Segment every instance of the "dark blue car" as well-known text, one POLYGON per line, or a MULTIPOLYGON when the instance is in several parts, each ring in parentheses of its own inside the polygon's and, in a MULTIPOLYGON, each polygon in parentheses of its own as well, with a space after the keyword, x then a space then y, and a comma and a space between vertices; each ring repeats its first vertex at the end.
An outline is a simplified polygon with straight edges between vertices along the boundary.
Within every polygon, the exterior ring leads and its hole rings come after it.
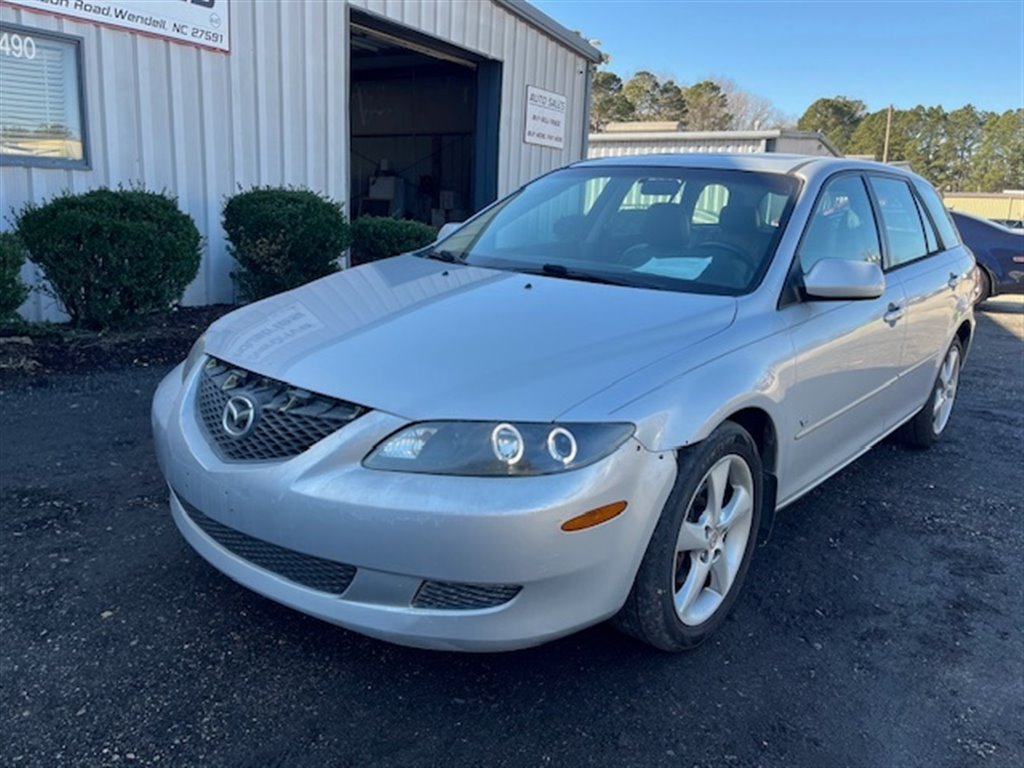
POLYGON ((1011 229, 991 221, 952 210, 951 215, 965 243, 975 255, 978 264, 981 268, 979 301, 983 301, 989 297, 1007 293, 1024 293, 1024 231, 1011 229))

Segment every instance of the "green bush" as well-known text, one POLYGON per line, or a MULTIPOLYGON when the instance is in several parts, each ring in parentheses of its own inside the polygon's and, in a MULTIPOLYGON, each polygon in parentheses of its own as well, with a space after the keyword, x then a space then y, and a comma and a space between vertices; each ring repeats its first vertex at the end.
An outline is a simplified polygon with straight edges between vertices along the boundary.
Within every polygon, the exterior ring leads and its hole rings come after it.
POLYGON ((309 190, 265 187, 257 187, 234 195, 226 201, 223 212, 223 225, 229 241, 229 251, 239 266, 232 274, 244 299, 258 299, 287 290, 337 271, 339 258, 351 242, 350 229, 340 204, 309 190))
POLYGON ((415 221, 400 220, 384 217, 375 217, 365 216, 352 222, 352 262, 353 266, 379 260, 425 247, 436 239, 437 231, 431 226, 415 221))
POLYGON ((179 210, 175 199, 165 194, 137 189, 100 189, 77 195, 67 193, 41 205, 29 204, 16 216, 17 233, 28 250, 31 260, 43 270, 48 286, 76 326, 98 329, 131 325, 140 315, 167 308, 177 302, 198 271, 202 239, 191 217, 179 210))
POLYGON ((16 311, 28 296, 28 288, 21 279, 20 274, 25 261, 25 249, 16 235, 11 232, 2 232, 0 236, 0 320, 5 320, 13 316, 16 311))

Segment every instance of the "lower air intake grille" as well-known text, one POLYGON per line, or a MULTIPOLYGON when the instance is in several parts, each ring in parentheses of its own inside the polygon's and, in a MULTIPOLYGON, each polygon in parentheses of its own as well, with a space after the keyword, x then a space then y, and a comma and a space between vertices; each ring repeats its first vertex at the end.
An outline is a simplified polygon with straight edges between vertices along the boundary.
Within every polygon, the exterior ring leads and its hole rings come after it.
POLYGON ((217 543, 237 556, 257 566, 303 586, 323 592, 338 595, 345 592, 355 575, 357 569, 353 566, 309 555, 292 550, 255 538, 217 522, 178 497, 189 518, 217 543))
POLYGON ((412 606, 416 608, 448 610, 475 610, 493 607, 509 602, 521 591, 522 587, 517 585, 478 585, 425 581, 413 599, 412 606))

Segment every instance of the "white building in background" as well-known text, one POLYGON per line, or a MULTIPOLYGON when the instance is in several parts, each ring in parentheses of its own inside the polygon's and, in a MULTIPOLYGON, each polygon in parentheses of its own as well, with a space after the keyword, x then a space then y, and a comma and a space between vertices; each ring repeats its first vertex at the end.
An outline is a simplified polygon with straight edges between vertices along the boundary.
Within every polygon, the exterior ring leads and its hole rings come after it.
POLYGON ((761 153, 770 152, 841 157, 840 153, 822 133, 779 129, 767 130, 694 132, 681 130, 677 122, 633 122, 629 123, 609 123, 604 132, 590 134, 588 155, 592 158, 625 156, 661 153, 693 153, 698 152, 727 153, 761 153))
MULTIPOLYGON (((0 0, 0 203, 5 213, 64 192, 132 184, 173 193, 207 239, 202 268, 184 298, 190 304, 232 301, 234 292, 220 219, 224 197, 251 185, 300 185, 344 202, 350 215, 385 214, 410 217, 437 224, 461 218, 538 175, 586 155, 590 73, 600 54, 584 40, 522 0, 91 0, 0 0)), ((21 310, 29 318, 54 318, 59 314, 51 299, 37 292, 21 310)), ((37 280, 33 267, 26 267, 26 280, 37 280)))

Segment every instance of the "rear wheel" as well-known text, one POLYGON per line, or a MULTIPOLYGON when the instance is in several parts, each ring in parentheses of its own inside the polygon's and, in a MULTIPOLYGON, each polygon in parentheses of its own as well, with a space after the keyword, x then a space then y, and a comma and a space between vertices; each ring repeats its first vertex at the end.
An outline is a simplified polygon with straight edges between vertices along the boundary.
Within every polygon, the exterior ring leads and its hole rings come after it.
POLYGON ((734 603, 749 566, 759 525, 763 492, 762 466, 756 445, 746 430, 728 421, 705 440, 680 452, 678 478, 656 527, 626 603, 613 622, 625 632, 662 650, 681 651, 697 647, 723 622, 734 603))
POLYGON ((948 425, 956 398, 963 354, 961 341, 957 338, 950 347, 940 367, 928 401, 922 409, 903 429, 902 436, 905 442, 913 447, 924 448, 930 447, 938 441, 948 425))

